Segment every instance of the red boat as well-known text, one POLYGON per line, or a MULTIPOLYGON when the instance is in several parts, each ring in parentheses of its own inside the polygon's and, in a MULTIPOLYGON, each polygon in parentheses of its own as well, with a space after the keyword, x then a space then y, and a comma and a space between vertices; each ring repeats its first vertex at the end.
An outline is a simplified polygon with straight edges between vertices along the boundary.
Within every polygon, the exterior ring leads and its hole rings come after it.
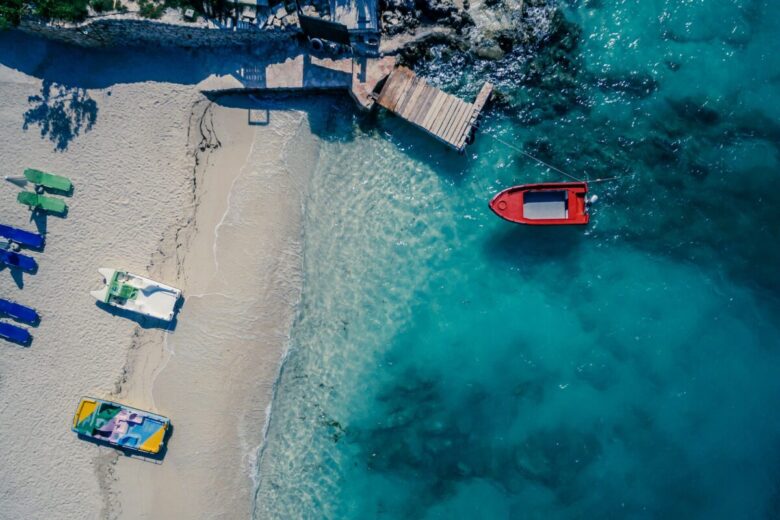
POLYGON ((586 210, 586 196, 588 189, 586 182, 565 182, 563 183, 546 183, 522 185, 509 188, 499 193, 490 201, 489 206, 497 215, 511 222, 534 225, 583 225, 588 223, 589 216, 586 210))

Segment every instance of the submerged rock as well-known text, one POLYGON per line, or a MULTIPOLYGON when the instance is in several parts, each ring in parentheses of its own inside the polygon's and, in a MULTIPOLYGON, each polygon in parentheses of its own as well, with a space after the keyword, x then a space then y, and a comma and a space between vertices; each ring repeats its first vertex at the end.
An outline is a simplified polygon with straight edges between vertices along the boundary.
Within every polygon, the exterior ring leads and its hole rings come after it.
POLYGON ((484 59, 495 60, 499 60, 504 57, 505 53, 504 51, 497 42, 487 42, 477 46, 474 51, 477 56, 484 59))

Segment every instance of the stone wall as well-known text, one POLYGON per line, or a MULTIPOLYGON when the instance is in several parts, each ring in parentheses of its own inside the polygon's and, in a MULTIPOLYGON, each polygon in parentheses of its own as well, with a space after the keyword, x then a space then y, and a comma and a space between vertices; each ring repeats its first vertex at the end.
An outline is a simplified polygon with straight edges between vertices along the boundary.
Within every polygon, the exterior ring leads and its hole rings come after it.
POLYGON ((147 45, 151 44, 167 46, 188 47, 216 47, 249 46, 271 42, 289 41, 296 38, 301 32, 299 27, 295 26, 235 30, 221 29, 205 22, 185 23, 169 23, 140 18, 131 14, 123 16, 119 15, 91 19, 79 24, 63 24, 47 23, 34 20, 23 20, 19 27, 22 31, 61 41, 84 46, 147 45))

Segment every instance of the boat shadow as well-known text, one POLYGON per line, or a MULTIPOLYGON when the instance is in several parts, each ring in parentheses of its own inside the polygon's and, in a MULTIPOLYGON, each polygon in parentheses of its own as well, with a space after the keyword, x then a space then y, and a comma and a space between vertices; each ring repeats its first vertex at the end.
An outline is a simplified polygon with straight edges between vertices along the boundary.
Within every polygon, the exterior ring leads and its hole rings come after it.
POLYGON ((177 302, 174 311, 174 317, 171 321, 167 321, 152 317, 139 314, 138 313, 110 305, 100 301, 95 301, 95 305, 100 309, 111 314, 111 315, 130 320, 136 322, 142 329, 156 329, 163 330, 169 333, 173 333, 177 327, 178 321, 178 315, 182 305, 184 305, 185 297, 181 296, 177 302))
POLYGON ((34 339, 32 333, 27 340, 23 341, 19 341, 7 338, 0 339, 0 341, 4 341, 12 344, 18 347, 26 348, 30 348, 34 339))
POLYGON ((11 322, 20 326, 23 326, 31 328, 35 328, 39 327, 41 320, 40 316, 33 322, 21 321, 14 319, 12 316, 4 314, 0 311, 0 318, 7 318, 11 322))
POLYGON ((125 457, 159 465, 163 463, 166 455, 170 438, 173 435, 174 425, 170 422, 164 438, 161 450, 155 454, 148 454, 112 444, 104 440, 98 439, 78 433, 77 436, 80 440, 88 442, 100 447, 104 447, 112 449, 123 454, 125 457))
POLYGON ((24 281, 24 275, 34 275, 37 273, 39 266, 36 264, 35 268, 31 270, 24 270, 16 267, 12 267, 5 265, 0 265, 0 271, 7 269, 9 272, 16 285, 19 289, 23 289, 25 284, 24 281))
POLYGON ((585 226, 534 226, 505 223, 506 224, 489 236, 484 245, 486 256, 495 260, 520 266, 531 266, 541 262, 567 260, 578 254, 585 239, 585 226))
POLYGON ((44 237, 44 242, 43 247, 39 250, 42 251, 45 246, 45 238, 47 231, 47 214, 43 213, 32 211, 30 217, 30 221, 34 223, 36 227, 38 234, 44 237))
POLYGON ((72 184, 70 189, 66 191, 49 187, 43 187, 43 191, 48 194, 60 196, 65 197, 72 197, 76 188, 72 184))
POLYGON ((69 208, 66 206, 62 212, 57 212, 43 209, 39 208, 31 209, 33 208, 27 208, 32 212, 30 220, 36 223, 36 226, 38 226, 39 234, 44 234, 46 225, 46 218, 50 215, 55 216, 61 218, 66 218, 69 212, 69 208), (41 227, 38 222, 42 219, 44 231, 41 231, 41 227))

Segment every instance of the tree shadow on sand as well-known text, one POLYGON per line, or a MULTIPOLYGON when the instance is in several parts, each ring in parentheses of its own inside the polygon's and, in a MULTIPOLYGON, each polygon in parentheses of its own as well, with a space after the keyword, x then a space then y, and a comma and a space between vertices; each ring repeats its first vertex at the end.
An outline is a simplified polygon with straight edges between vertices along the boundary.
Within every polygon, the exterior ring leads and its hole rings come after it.
POLYGON ((53 142, 57 151, 65 151, 72 140, 82 132, 89 132, 96 122, 98 109, 96 102, 88 96, 86 89, 67 86, 44 79, 40 95, 34 95, 27 98, 31 106, 24 114, 24 121, 23 128, 26 132, 31 125, 39 125, 42 138, 47 138, 53 142))

